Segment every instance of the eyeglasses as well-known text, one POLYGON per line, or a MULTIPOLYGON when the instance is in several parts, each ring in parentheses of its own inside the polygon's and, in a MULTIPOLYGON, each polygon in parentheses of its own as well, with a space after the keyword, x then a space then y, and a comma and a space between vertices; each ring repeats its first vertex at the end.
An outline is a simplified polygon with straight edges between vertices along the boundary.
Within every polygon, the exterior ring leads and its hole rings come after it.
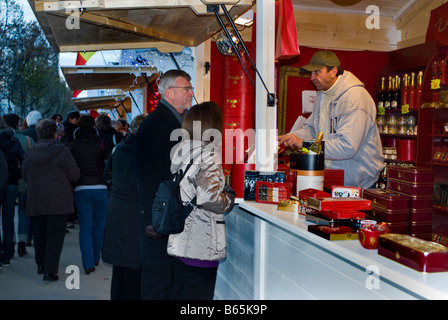
POLYGON ((187 92, 191 91, 189 90, 194 91, 194 87, 190 86, 186 86, 188 87, 168 87, 171 88, 180 88, 186 91, 187 92))

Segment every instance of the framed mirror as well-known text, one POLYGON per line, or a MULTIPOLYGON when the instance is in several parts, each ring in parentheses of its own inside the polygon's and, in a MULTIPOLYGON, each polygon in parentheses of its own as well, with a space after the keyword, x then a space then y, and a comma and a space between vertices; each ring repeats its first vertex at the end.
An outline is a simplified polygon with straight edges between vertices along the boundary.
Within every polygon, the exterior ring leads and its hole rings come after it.
POLYGON ((285 134, 286 126, 287 105, 288 87, 288 81, 289 77, 297 77, 310 78, 310 73, 300 71, 300 68, 288 66, 283 66, 280 70, 279 81, 278 104, 278 109, 277 113, 278 113, 277 117, 278 135, 282 135, 285 134))

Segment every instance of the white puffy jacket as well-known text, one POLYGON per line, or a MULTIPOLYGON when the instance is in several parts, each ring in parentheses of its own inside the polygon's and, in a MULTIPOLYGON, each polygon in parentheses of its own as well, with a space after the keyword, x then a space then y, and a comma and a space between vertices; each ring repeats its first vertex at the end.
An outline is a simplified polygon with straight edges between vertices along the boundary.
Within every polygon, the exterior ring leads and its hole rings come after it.
POLYGON ((187 202, 197 196, 196 202, 197 206, 186 219, 184 231, 180 233, 169 236, 167 251, 169 255, 185 258, 212 261, 218 261, 226 258, 226 247, 224 214, 230 211, 234 204, 234 195, 223 191, 225 183, 221 159, 221 144, 207 143, 187 140, 180 143, 173 149, 171 171, 176 172, 180 169, 184 170, 192 157, 195 159, 193 164, 188 171, 180 184, 182 201, 187 202))

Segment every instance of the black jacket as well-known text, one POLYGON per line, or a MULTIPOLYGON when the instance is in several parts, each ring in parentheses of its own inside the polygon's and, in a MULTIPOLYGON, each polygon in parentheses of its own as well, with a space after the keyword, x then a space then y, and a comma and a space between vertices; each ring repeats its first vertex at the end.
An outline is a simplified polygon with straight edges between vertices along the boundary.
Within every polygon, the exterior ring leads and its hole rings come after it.
POLYGON ((15 138, 14 133, 11 129, 2 129, 0 132, 0 149, 3 153, 8 166, 8 185, 18 185, 18 181, 21 177, 21 173, 19 167, 23 161, 24 155, 24 151, 19 142, 17 138, 15 138))
POLYGON ((105 180, 111 178, 111 186, 109 203, 104 234, 104 240, 102 254, 102 259, 107 263, 117 266, 134 269, 140 269, 138 249, 138 195, 136 181, 134 150, 135 135, 131 133, 126 136, 125 140, 118 144, 112 153, 109 158, 104 172, 105 180))
POLYGON ((68 144, 73 142, 74 138, 73 134, 74 132, 78 127, 78 126, 69 122, 67 118, 62 124, 63 124, 64 128, 64 135, 63 142, 67 143, 68 144))
POLYGON ((110 154, 115 145, 117 145, 122 141, 124 136, 120 133, 116 131, 113 127, 109 127, 105 130, 98 130, 100 139, 103 141, 104 146, 107 156, 110 154))
POLYGON ((106 184, 103 178, 106 156, 104 148, 98 136, 95 128, 80 128, 75 131, 75 138, 72 144, 70 145, 72 153, 81 171, 80 178, 76 181, 75 186, 86 185, 95 185, 106 184))
POLYGON ((27 128, 23 130, 22 129, 22 134, 23 134, 32 138, 34 142, 37 142, 39 140, 35 126, 36 125, 32 125, 27 128))
POLYGON ((140 241, 141 263, 147 265, 156 265, 171 264, 174 258, 167 254, 167 237, 160 240, 156 240, 145 237, 145 227, 152 224, 152 206, 159 184, 164 180, 171 178, 172 175, 170 169, 171 164, 170 153, 172 148, 178 141, 170 141, 170 137, 173 130, 181 128, 181 124, 168 107, 163 99, 158 104, 154 111, 147 116, 140 126, 136 134, 135 149, 137 184, 139 195, 140 241))

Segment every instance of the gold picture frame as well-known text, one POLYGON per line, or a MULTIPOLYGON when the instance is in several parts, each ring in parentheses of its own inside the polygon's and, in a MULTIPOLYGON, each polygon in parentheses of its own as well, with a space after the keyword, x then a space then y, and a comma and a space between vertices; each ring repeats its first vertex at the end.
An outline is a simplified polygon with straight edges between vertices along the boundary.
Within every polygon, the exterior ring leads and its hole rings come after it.
POLYGON ((282 135, 285 134, 286 120, 287 103, 288 81, 288 77, 310 77, 310 73, 306 72, 301 72, 299 68, 288 66, 284 66, 280 68, 279 83, 278 106, 277 124, 278 126, 278 135, 282 135))

